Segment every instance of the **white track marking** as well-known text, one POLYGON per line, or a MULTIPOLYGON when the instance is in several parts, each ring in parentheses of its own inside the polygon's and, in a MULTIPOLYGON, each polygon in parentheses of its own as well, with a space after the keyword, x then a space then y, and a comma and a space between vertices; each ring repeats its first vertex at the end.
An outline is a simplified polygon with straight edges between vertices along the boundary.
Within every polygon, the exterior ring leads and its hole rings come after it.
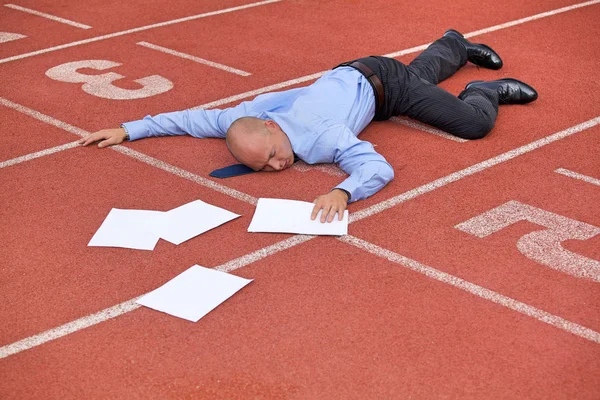
POLYGON ((554 171, 555 172, 571 178, 578 179, 597 186, 600 186, 600 179, 598 179, 581 174, 567 169, 561 168, 559 168, 554 171))
POLYGON ((0 104, 17 111, 30 116, 40 121, 53 126, 57 127, 66 131, 82 137, 87 136, 89 132, 77 127, 71 125, 49 116, 42 113, 19 104, 11 101, 0 96, 0 104))
POLYGON ((389 120, 395 123, 407 126, 411 128, 419 130, 428 133, 450 140, 461 143, 468 142, 468 140, 449 134, 440 130, 423 124, 415 121, 398 117, 393 117, 389 120))
POLYGON ((516 246, 521 253, 533 261, 577 278, 582 278, 600 282, 600 261, 592 259, 566 249, 561 245, 566 240, 587 240, 600 234, 600 228, 592 225, 527 204, 512 200, 461 223, 455 226, 456 229, 480 238, 484 238, 520 221, 527 221, 548 228, 544 230, 537 228, 532 232, 524 235, 517 241, 516 246))
POLYGON ((350 235, 338 238, 338 240, 366 251, 372 254, 386 259, 390 261, 404 266, 418 273, 460 289, 477 296, 508 308, 575 335, 600 344, 600 333, 547 312, 485 288, 464 280, 460 278, 420 263, 414 260, 350 235))
MULTIPOLYGON (((600 0, 591 0, 593 1, 588 1, 537 14, 532 16, 523 18, 475 31, 464 34, 465 38, 469 38, 504 29, 536 20, 548 17, 580 8, 593 5, 600 3, 600 0)), ((413 48, 392 53, 387 54, 385 56, 393 58, 424 50, 432 43, 428 43, 413 48)))
POLYGON ((14 33, 4 32, 0 32, 0 43, 4 43, 21 39, 28 37, 25 35, 14 33))
POLYGON ((161 52, 179 57, 210 66, 219 69, 235 74, 243 76, 248 76, 252 75, 251 73, 244 71, 222 64, 211 61, 194 56, 174 50, 150 43, 142 41, 137 43, 138 45, 161 52))
POLYGON ((0 60, 0 64, 13 61, 68 48, 112 38, 126 35, 138 32, 194 20, 198 19, 245 9, 283 1, 281 0, 268 0, 244 5, 206 13, 196 15, 177 19, 149 25, 109 34, 82 40, 61 45, 39 50, 32 52, 6 58, 0 60))
MULTIPOLYGON (((47 342, 99 323, 140 307, 134 303, 136 298, 50 330, 24 339, 0 348, 0 359, 37 346, 47 342)), ((316 238, 315 236, 301 235, 296 235, 287 239, 248 254, 228 262, 216 268, 222 271, 229 272, 281 251, 316 238)), ((370 210, 358 218, 352 218, 352 214, 349 223, 371 216, 391 207, 387 202, 402 197, 406 197, 405 201, 434 190, 447 184, 483 170, 480 168, 468 174, 462 174, 454 178, 452 174, 432 182, 433 186, 425 185, 421 187, 428 190, 409 191, 404 194, 382 202, 365 210, 370 210), (450 181, 440 184, 435 184, 449 177, 453 177, 450 181), (384 207, 377 207, 383 204, 387 205, 384 207)), ((578 336, 586 337, 590 340, 597 341, 597 333, 586 328, 576 329, 577 325, 550 315, 542 311, 538 313, 525 314, 536 317, 545 318, 544 322, 558 324, 561 329, 567 326, 575 332, 582 333, 578 336)), ((525 306, 524 310, 538 310, 534 308, 515 301, 498 294, 497 303, 513 309, 521 304, 525 306), (507 302, 503 299, 512 300, 507 302)), ((600 122, 600 117, 593 119, 594 123, 587 122, 561 132, 569 132, 573 134, 596 125, 600 122)), ((568 137, 567 133, 561 135, 555 134, 548 136, 553 139, 543 143, 547 144, 568 137)), ((538 144, 534 146, 524 146, 516 150, 527 148, 529 152, 542 146, 538 144)), ((134 152, 134 151, 119 145, 119 148, 134 152)), ((135 152, 142 157, 148 157, 141 153, 135 152)), ((482 288, 486 293, 495 293, 482 288)), ((513 157, 525 153, 521 151, 513 157)), ((22 110, 30 110, 21 106, 22 110)), ((500 162, 485 167, 488 168, 500 162)), ((360 215, 361 211, 354 213, 360 215)), ((35 115, 41 114, 34 111, 35 115)), ((531 144, 539 143, 539 140, 531 144)))
POLYGON ((135 159, 170 173, 177 176, 191 181, 211 189, 252 205, 256 205, 258 200, 258 199, 250 195, 228 187, 183 169, 127 147, 118 145, 109 147, 113 150, 131 157, 135 159))
POLYGON ((76 83, 83 83, 80 88, 87 93, 102 98, 114 100, 128 100, 145 98, 164 93, 172 89, 174 85, 171 81, 159 75, 154 75, 132 80, 142 87, 138 89, 126 89, 113 85, 113 83, 126 77, 115 72, 109 72, 91 75, 78 72, 79 69, 87 68, 102 71, 123 65, 120 63, 108 60, 88 60, 90 59, 64 63, 48 69, 45 74, 51 79, 63 82, 76 83))
MULTIPOLYGON (((234 198, 253 205, 257 204, 257 199, 249 195, 202 177, 193 173, 124 146, 119 145, 108 148, 180 177, 186 179, 234 198)), ((91 133, 76 127, 21 105, 0 97, 0 104, 30 116, 41 121, 75 134, 82 137, 89 135, 91 133)), ((47 154, 51 154, 71 147, 63 147, 65 148, 55 150, 47 154)), ((42 154, 30 159, 41 157, 46 154, 42 154)), ((26 155, 21 158, 29 157, 33 155, 26 155)), ((45 151, 53 150, 52 148, 45 151)), ((43 152, 33 153, 38 154, 43 152)))
POLYGON ((600 124, 600 117, 596 117, 583 123, 553 134, 528 144, 504 153, 443 177, 399 195, 396 196, 350 215, 349 222, 355 222, 371 215, 376 214, 409 200, 479 172, 544 146, 600 124))
POLYGON ((16 5, 12 4, 5 4, 6 7, 38 16, 48 19, 52 20, 68 25, 82 29, 90 29, 93 27, 79 23, 66 19, 52 15, 44 13, 31 9, 16 5))
POLYGON ((29 349, 70 334, 105 321, 134 310, 142 306, 134 302, 142 296, 133 299, 76 320, 33 336, 31 336, 0 348, 0 359, 4 358, 9 356, 29 349))
MULTIPOLYGON (((78 319, 60 326, 2 347, 0 347, 0 359, 32 348, 108 320, 142 307, 136 302, 142 295, 98 312, 78 319)), ((214 268, 224 272, 230 272, 284 250, 315 238, 315 236, 301 235, 297 235, 292 237, 245 255, 214 268)))
POLYGON ((216 107, 250 97, 256 96, 260 94, 274 91, 295 85, 316 79, 320 77, 328 71, 324 71, 309 75, 308 75, 272 85, 246 92, 197 106, 190 108, 190 110, 203 109, 207 109, 216 107))
POLYGON ((300 160, 295 162, 291 168, 297 171, 302 172, 307 172, 311 171, 316 170, 320 171, 332 176, 340 177, 344 177, 349 176, 335 164, 315 164, 311 165, 306 163, 300 160))
POLYGON ((564 7, 546 12, 540 13, 532 16, 519 19, 509 22, 497 25, 468 33, 464 35, 466 38, 470 38, 476 36, 507 28, 528 22, 548 17, 580 8, 593 5, 600 3, 600 0, 593 0, 564 7))
POLYGON ((40 151, 22 156, 11 159, 6 161, 0 162, 0 169, 34 159, 55 153, 72 148, 78 146, 78 141, 74 142, 68 143, 40 151))

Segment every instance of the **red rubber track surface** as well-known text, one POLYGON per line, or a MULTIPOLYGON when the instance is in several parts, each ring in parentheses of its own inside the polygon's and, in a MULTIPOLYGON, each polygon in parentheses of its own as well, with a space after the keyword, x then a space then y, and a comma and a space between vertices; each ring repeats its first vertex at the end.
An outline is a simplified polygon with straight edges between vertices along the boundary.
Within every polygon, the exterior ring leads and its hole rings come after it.
MULTIPOLYGON (((470 80, 515 77, 532 84, 541 97, 527 106, 501 106, 495 129, 483 140, 459 143, 391 121, 372 123, 362 134, 394 167, 397 178, 372 198, 349 205, 351 216, 375 205, 380 211, 349 225, 349 234, 369 243, 364 249, 334 238, 319 237, 267 256, 231 272, 255 281, 195 324, 144 307, 0 359, 0 398, 225 398, 374 398, 447 398, 600 399, 600 282, 567 274, 526 257, 517 247, 517 240, 541 226, 523 220, 482 239, 458 230, 455 226, 512 200, 600 228, 600 186, 553 172, 560 167, 600 180, 600 127, 594 126, 386 209, 382 203, 448 175, 599 117, 600 3, 477 35, 471 40, 488 44, 502 55, 505 66, 498 72, 467 65, 440 86, 457 95, 470 80), (502 295, 568 321, 560 328, 501 303, 502 295), (372 254, 376 245, 454 278, 436 278, 410 269, 409 263, 372 254), (492 301, 453 284, 458 278, 493 292, 492 301), (576 334, 574 323, 593 332, 590 339, 576 334)), ((5 167, 6 161, 78 140, 74 133, 91 132, 160 112, 197 107, 217 101, 222 109, 254 96, 227 101, 232 96, 321 72, 347 60, 371 54, 389 54, 431 42, 450 27, 468 33, 577 3, 572 2, 462 1, 388 2, 285 0, 51 50, 52 47, 251 3, 242 1, 60 2, 25 0, 15 4, 92 26, 83 30, 4 6, 0 7, 1 30, 27 37, 0 44, 0 183, 0 242, 0 346, 7 346, 132 299, 158 287, 194 264, 214 268, 292 237, 284 234, 247 234, 254 205, 109 149, 75 147, 5 167), (160 240, 153 252, 86 246, 112 207, 167 211, 197 198, 243 216, 178 246, 160 240), (133 80, 158 74, 175 85, 166 93, 135 100, 109 100, 83 92, 80 84, 51 80, 45 72, 61 64, 82 60, 108 60, 122 64, 109 70, 127 77, 113 83, 126 90, 140 88, 133 80), (247 78, 140 46, 143 41, 251 72, 247 78)), ((341 181, 344 177, 314 167, 305 172, 298 168, 214 181, 253 197, 277 197, 311 201, 341 181)), ((124 146, 204 178, 214 169, 234 162, 221 140, 181 137, 140 140, 124 146)), ((563 248, 592 260, 600 260, 600 234, 589 239, 562 241, 563 248)), ((107 72, 86 68, 78 71, 91 76, 107 72)), ((418 52, 398 57, 408 64, 418 52)), ((288 83, 283 89, 308 83, 288 83)))

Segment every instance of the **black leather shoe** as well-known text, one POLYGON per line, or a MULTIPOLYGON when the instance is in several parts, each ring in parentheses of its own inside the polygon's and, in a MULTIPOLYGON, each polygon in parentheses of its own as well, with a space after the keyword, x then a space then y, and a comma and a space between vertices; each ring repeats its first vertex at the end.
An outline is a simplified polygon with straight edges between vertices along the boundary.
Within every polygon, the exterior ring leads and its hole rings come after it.
POLYGON ((466 85, 465 89, 480 87, 495 90, 499 93, 499 104, 525 104, 533 101, 538 98, 538 94, 536 90, 528 84, 512 78, 505 78, 500 80, 488 81, 472 81, 466 85))
POLYGON ((457 39, 464 45, 467 50, 468 57, 468 61, 479 66, 494 70, 502 69, 503 63, 499 55, 489 46, 482 44, 476 44, 472 43, 466 39, 464 37, 461 33, 453 29, 450 29, 444 33, 443 37, 452 37, 457 39))

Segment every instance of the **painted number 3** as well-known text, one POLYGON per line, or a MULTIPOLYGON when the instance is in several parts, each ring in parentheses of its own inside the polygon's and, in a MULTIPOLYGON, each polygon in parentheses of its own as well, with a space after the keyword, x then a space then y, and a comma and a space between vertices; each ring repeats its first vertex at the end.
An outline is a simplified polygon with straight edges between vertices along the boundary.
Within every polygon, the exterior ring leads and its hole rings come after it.
POLYGON ((579 240, 586 240, 600 234, 600 228, 528 205, 515 201, 510 201, 502 205, 455 226, 455 228, 478 237, 483 238, 519 221, 528 221, 546 227, 547 229, 533 232, 523 236, 517 241, 517 247, 522 254, 535 261, 573 276, 600 282, 600 262, 562 248, 561 242, 572 239, 579 240))
POLYGON ((109 72, 96 75, 89 75, 77 72, 78 69, 87 68, 98 70, 104 70, 122 65, 119 63, 107 60, 83 60, 62 64, 49 69, 45 74, 50 78, 58 81, 76 83, 83 83, 82 90, 92 95, 106 99, 119 100, 127 100, 145 98, 166 92, 173 88, 173 83, 169 80, 158 75, 154 75, 134 80, 134 81, 142 86, 140 89, 126 89, 115 86, 113 82, 126 77, 114 72, 109 72))

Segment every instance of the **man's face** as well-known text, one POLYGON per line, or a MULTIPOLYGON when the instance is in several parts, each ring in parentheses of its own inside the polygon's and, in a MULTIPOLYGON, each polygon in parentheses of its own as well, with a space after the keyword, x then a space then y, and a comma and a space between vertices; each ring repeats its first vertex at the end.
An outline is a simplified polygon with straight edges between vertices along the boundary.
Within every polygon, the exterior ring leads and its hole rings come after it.
POLYGON ((290 141, 286 134, 281 129, 277 124, 272 121, 266 121, 265 125, 271 134, 266 136, 267 140, 266 150, 263 154, 263 162, 258 166, 258 170, 269 172, 278 171, 288 168, 294 163, 294 156, 290 141))
POLYGON ((241 162, 256 171, 264 171, 269 172, 280 171, 289 167, 294 163, 294 154, 288 137, 274 121, 264 121, 264 131, 254 134, 242 142, 238 142, 231 150, 235 157, 241 162))

